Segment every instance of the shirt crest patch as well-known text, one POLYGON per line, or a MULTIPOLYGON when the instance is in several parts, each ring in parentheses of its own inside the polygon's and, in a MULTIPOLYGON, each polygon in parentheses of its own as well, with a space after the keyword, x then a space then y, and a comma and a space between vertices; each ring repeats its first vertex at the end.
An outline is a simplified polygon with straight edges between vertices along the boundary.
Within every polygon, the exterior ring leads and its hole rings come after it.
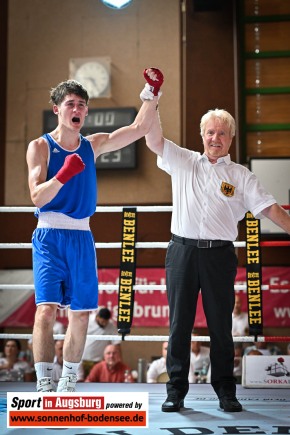
POLYGON ((225 196, 229 197, 233 197, 234 195, 235 190, 235 186, 232 185, 228 183, 224 182, 222 182, 221 187, 221 191, 225 196))

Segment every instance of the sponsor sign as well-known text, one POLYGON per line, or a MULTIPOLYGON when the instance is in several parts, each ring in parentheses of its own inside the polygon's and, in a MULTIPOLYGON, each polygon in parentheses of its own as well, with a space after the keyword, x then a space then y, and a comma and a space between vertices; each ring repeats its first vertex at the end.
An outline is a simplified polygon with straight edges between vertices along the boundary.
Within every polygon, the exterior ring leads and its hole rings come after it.
POLYGON ((290 388, 290 356, 282 355, 274 355, 270 356, 258 355, 247 355, 243 357, 243 364, 242 383, 243 387, 252 388, 290 388))
POLYGON ((246 212, 246 242, 247 264, 246 269, 248 305, 249 335, 253 335, 256 337, 263 334, 263 321, 262 298, 262 272, 261 261, 260 238, 260 220, 254 218, 254 217, 250 212, 246 212))
POLYGON ((118 308, 117 325, 118 331, 123 337, 130 332, 133 319, 134 309, 134 302, 135 292, 133 288, 135 283, 136 267, 136 251, 135 247, 137 234, 137 215, 136 208, 124 208, 122 218, 122 240, 121 255, 119 280, 118 299, 118 308))
POLYGON ((38 427, 49 428, 63 427, 67 428, 86 427, 129 427, 148 428, 148 393, 125 392, 119 393, 73 393, 17 393, 7 392, 7 428, 34 428, 38 427))

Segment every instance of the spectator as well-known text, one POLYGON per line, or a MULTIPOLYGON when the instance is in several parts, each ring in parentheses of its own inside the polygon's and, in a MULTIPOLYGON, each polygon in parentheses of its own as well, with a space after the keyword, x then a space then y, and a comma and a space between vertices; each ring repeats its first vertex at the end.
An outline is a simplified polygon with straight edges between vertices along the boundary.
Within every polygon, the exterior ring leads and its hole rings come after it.
POLYGON ((248 335, 249 330, 248 319, 248 315, 246 312, 242 311, 242 304, 240 296, 237 294, 235 294, 235 303, 232 315, 232 335, 235 336, 243 336, 248 335))
MULTIPOLYGON (((236 384, 240 384, 242 379, 242 370, 243 352, 243 348, 244 350, 242 343, 236 342, 234 344, 234 363, 233 374, 236 380, 236 384)), ((211 368, 209 365, 209 369, 207 375, 207 382, 210 383, 211 381, 211 368)))
POLYGON ((166 362, 167 350, 168 342, 163 342, 162 347, 162 354, 161 358, 155 359, 150 365, 147 372, 147 383, 157 383, 158 377, 163 374, 167 372, 166 367, 166 362))
POLYGON ((262 355, 266 355, 267 356, 271 355, 270 351, 267 347, 267 343, 265 342, 253 342, 255 343, 251 346, 247 346, 244 350, 244 355, 249 355, 249 351, 250 352, 253 350, 258 350, 262 355))
POLYGON ((233 373, 237 381, 237 383, 241 383, 242 373, 242 363, 243 351, 243 347, 242 343, 236 342, 234 344, 234 368, 233 373))
POLYGON ((163 342, 162 347, 162 354, 161 358, 155 360, 151 363, 147 372, 147 383, 157 383, 158 381, 158 377, 163 374, 167 372, 166 367, 166 362, 167 350, 168 342, 163 342))
POLYGON ((285 354, 290 355, 290 342, 287 346, 287 353, 285 354))
POLYGON ((20 360, 19 355, 21 351, 21 342, 17 339, 9 339, 5 342, 4 353, 4 357, 0 358, 0 381, 24 381, 31 382, 33 379, 33 370, 27 361, 20 360))
MULTIPOLYGON (((33 368, 34 371, 34 367, 33 348, 32 339, 31 337, 28 341, 27 339, 27 348, 25 351, 21 352, 22 356, 21 360, 22 359, 26 360, 33 368)), ((53 326, 53 334, 65 334, 65 328, 62 322, 57 321, 56 320, 53 326)))
POLYGON ((21 351, 19 354, 19 359, 22 360, 27 361, 34 372, 34 362, 33 355, 32 342, 32 338, 30 338, 26 343, 26 349, 21 351))
MULTIPOLYGON (((166 364, 166 358, 167 354, 168 342, 163 342, 162 347, 162 357, 160 358, 155 360, 151 363, 147 372, 147 383, 157 383, 158 381, 159 376, 163 375, 163 374, 167 373, 166 364)), ((192 383, 194 382, 194 369, 193 364, 190 368, 189 377, 189 382, 192 383)))
MULTIPOLYGON (((190 364, 190 378, 191 378, 190 382, 195 383, 202 383, 206 382, 206 377, 209 369, 210 361, 210 348, 202 345, 202 342, 198 341, 191 341, 190 364), (191 374, 194 373, 194 376, 191 374)), ((201 335, 195 332, 191 336, 196 336, 201 335)))
MULTIPOLYGON (((202 342, 198 341, 191 341, 191 352, 190 356, 191 362, 194 366, 195 370, 202 370, 202 369, 206 363, 208 369, 208 367, 210 362, 210 348, 202 345, 202 342)), ((195 332, 191 335, 194 336, 192 337, 200 335, 198 333, 195 332)))
MULTIPOLYGON (((107 307, 102 307, 96 313, 95 311, 90 314, 87 335, 117 335, 118 333, 116 327, 111 320, 111 312, 107 307)), ((83 363, 85 370, 86 375, 87 375, 96 362, 102 361, 105 349, 108 344, 114 344, 119 345, 121 341, 103 340, 99 340, 92 338, 87 337, 83 354, 83 363)))
POLYGON ((65 328, 63 324, 63 323, 60 322, 56 320, 53 326, 53 334, 65 334, 65 328))
MULTIPOLYGON (((64 340, 56 340, 55 343, 55 354, 53 363, 52 378, 53 382, 57 384, 62 374, 63 364, 63 348, 64 340)), ((84 376, 84 371, 82 363, 80 363, 77 373, 77 381, 80 382, 84 381, 85 375, 84 376)))
POLYGON ((247 354, 246 356, 256 356, 263 355, 263 353, 257 349, 251 349, 247 354))
POLYGON ((270 352, 271 355, 282 355, 283 353, 281 348, 273 343, 269 343, 267 347, 270 352))
POLYGON ((110 344, 105 347, 104 353, 104 360, 95 364, 92 368, 88 376, 86 377, 85 382, 110 382, 114 383, 119 382, 134 382, 131 374, 131 370, 122 360, 121 353, 121 349, 119 345, 114 345, 110 344))

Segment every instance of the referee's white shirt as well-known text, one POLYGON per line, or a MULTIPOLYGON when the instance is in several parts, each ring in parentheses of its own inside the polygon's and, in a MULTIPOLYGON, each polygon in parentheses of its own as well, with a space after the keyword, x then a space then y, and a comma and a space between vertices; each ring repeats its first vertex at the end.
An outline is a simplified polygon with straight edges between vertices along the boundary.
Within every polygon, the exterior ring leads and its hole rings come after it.
POLYGON ((180 147, 165 138, 163 157, 158 156, 157 165, 171 176, 172 184, 173 208, 171 227, 171 232, 179 236, 194 239, 223 240, 235 241, 238 234, 237 223, 244 218, 246 212, 250 211, 256 218, 262 218, 261 212, 266 208, 277 202, 273 196, 267 192, 253 173, 245 167, 231 161, 230 155, 219 158, 216 164, 211 164, 206 155, 180 147), (235 188, 232 196, 226 196, 222 190, 222 182, 229 184, 235 188))

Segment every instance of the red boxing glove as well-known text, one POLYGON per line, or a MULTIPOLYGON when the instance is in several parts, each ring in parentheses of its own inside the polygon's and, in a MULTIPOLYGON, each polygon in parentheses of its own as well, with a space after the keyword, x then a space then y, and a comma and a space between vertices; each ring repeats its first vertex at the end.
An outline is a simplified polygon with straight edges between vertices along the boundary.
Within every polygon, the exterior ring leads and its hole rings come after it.
POLYGON ((163 84, 164 78, 164 77, 162 73, 159 69, 155 68, 146 68, 143 73, 144 77, 151 87, 151 91, 153 92, 154 96, 157 96, 161 86, 163 84), (155 75, 155 79, 151 78, 152 75, 155 75))
POLYGON ((55 176, 56 179, 63 184, 64 184, 68 181, 74 176, 83 171, 85 167, 85 165, 81 158, 78 154, 74 153, 75 154, 68 155, 65 159, 64 163, 62 167, 57 173, 55 176))

